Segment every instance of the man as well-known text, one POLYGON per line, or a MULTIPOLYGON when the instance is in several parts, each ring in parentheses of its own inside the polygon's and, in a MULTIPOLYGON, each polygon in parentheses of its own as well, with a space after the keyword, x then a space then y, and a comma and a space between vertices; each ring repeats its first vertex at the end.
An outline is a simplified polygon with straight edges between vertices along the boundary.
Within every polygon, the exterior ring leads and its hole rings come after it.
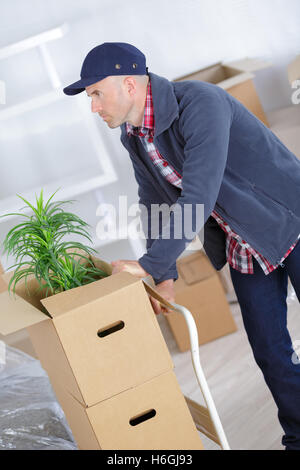
MULTIPOLYGON (((70 96, 85 91, 92 100, 92 112, 98 113, 110 128, 121 127, 121 141, 129 153, 139 187, 140 206, 148 209, 147 251, 138 261, 118 260, 113 263, 113 273, 128 271, 141 278, 151 274, 158 290, 167 300, 174 301, 173 282, 177 279, 176 260, 193 238, 192 233, 178 238, 174 237, 175 213, 171 211, 167 225, 160 229, 157 237, 151 239, 151 204, 176 204, 183 209, 188 206, 192 209, 193 235, 203 229, 195 216, 196 204, 204 204, 204 248, 214 267, 219 271, 228 260, 233 283, 241 309, 244 323, 254 355, 278 407, 278 416, 285 433, 282 441, 286 448, 300 450, 300 365, 293 350, 286 324, 287 308, 286 301, 288 276, 300 300, 300 244, 298 240, 300 232, 300 162, 269 129, 241 104, 218 86, 200 81, 171 82, 148 71, 144 55, 135 47, 125 43, 104 43, 89 52, 83 63, 80 80, 65 88, 64 92, 70 96), (163 236, 164 229, 171 234, 169 240, 163 236)), ((155 312, 161 312, 158 302, 151 299, 155 312)))

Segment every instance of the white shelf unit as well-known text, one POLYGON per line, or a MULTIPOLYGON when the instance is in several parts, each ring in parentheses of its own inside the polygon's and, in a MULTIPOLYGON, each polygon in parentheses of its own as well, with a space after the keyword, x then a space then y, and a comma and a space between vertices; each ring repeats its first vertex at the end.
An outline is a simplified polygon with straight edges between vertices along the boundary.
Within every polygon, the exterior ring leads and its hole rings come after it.
MULTIPOLYGON (((118 178, 105 148, 94 119, 92 115, 89 111, 87 103, 83 96, 79 95, 74 97, 78 106, 78 109, 83 118, 83 122, 93 145, 99 162, 99 174, 89 174, 88 169, 83 176, 82 171, 75 176, 72 176, 59 180, 54 183, 44 186, 45 195, 49 195, 55 191, 58 187, 62 187, 55 199, 66 199, 108 184, 115 182, 118 178)), ((47 42, 62 37, 69 28, 66 24, 58 28, 53 29, 0 49, 0 60, 22 52, 30 48, 39 47, 42 52, 42 58, 51 82, 51 84, 54 89, 42 95, 7 108, 0 111, 0 121, 6 121, 14 117, 18 117, 30 111, 36 110, 55 102, 69 99, 63 94, 61 83, 52 60, 47 50, 47 42)), ((15 196, 11 196, 0 200, 0 214, 12 212, 17 212, 20 205, 20 199, 15 196)), ((22 195, 31 202, 34 202, 35 194, 39 193, 42 187, 34 187, 29 191, 25 191, 22 195)), ((0 218, 0 223, 4 220, 0 218)))

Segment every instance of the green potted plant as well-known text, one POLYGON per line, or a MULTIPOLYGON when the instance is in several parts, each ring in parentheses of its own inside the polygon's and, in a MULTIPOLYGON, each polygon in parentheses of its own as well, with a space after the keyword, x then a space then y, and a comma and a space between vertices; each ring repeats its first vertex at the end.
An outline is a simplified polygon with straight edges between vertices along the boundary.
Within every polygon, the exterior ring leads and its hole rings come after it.
POLYGON ((73 201, 53 201, 56 190, 45 203, 42 189, 38 198, 36 194, 36 208, 22 196, 16 195, 27 204, 21 210, 28 207, 33 211, 32 215, 21 213, 11 213, 0 216, 2 217, 17 215, 23 217, 23 221, 8 232, 3 243, 4 252, 15 257, 17 263, 7 269, 16 268, 8 284, 8 290, 14 293, 17 283, 25 277, 25 285, 29 276, 35 276, 41 289, 45 292, 45 297, 76 287, 84 285, 108 276, 108 274, 94 265, 90 255, 97 253, 94 249, 80 242, 70 241, 64 241, 66 235, 79 235, 91 241, 90 235, 86 229, 89 225, 73 213, 64 211, 62 206, 73 201))

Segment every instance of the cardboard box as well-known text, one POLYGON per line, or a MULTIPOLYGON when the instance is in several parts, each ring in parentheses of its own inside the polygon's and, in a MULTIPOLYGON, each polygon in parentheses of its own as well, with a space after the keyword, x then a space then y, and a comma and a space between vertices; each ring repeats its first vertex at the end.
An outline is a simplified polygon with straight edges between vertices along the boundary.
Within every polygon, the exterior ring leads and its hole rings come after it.
POLYGON ((238 100, 263 122, 267 126, 269 126, 266 116, 254 86, 253 79, 255 76, 253 72, 269 67, 272 63, 256 59, 251 59, 247 58, 238 61, 234 61, 225 63, 219 62, 208 67, 176 79, 173 81, 192 80, 200 80, 215 84, 226 90, 230 94, 238 100))
MULTIPOLYGON (((47 372, 57 397, 61 404, 76 440, 82 449, 193 448, 202 449, 202 444, 185 401, 172 370, 173 364, 149 300, 149 293, 164 301, 150 286, 128 273, 124 272, 45 298, 42 293, 36 294, 37 280, 32 276, 27 279, 27 291, 24 280, 17 285, 15 297, 6 290, 0 293, 0 333, 6 335, 26 328, 42 365, 47 372), (132 426, 129 421, 154 408, 156 415, 138 425, 132 426)), ((92 257, 95 264, 111 275, 112 266, 103 261, 92 257)), ((7 286, 12 273, 6 273, 1 276, 7 286)))
POLYGON ((124 392, 90 407, 86 407, 57 384, 53 387, 58 399, 62 406, 79 449, 92 450, 100 449, 104 450, 145 449, 153 450, 166 449, 191 449, 202 450, 203 446, 184 397, 181 392, 175 375, 172 370, 124 392))
MULTIPOLYGON (((4 336, 0 334, 0 341, 4 342, 8 345, 18 349, 36 358, 36 354, 34 350, 28 334, 26 330, 22 330, 16 332, 9 335, 4 336)), ((7 291, 7 282, 5 282, 1 275, 4 274, 4 270, 0 261, 0 293, 7 291)))
MULTIPOLYGON (((222 284, 216 271, 211 264, 207 256, 201 250, 191 255, 185 256, 177 260, 178 278, 174 283, 175 293, 175 302, 184 306, 190 310, 193 315, 197 327, 200 345, 208 342, 237 330, 222 284)), ((174 336, 179 349, 183 352, 190 349, 190 343, 188 329, 185 321, 182 315, 176 312, 172 312, 165 315, 174 336)))
MULTIPOLYGON (((173 368, 172 361, 159 327, 143 282, 128 273, 119 273, 80 287, 75 288, 41 300, 42 295, 29 298, 23 282, 18 286, 16 300, 5 291, 0 294, 1 315, 0 320, 0 333, 6 335, 27 326, 31 340, 44 369, 48 372, 54 371, 58 381, 79 401, 89 406, 142 383, 173 368), (44 308, 48 315, 42 312, 44 308)), ((37 284, 35 278, 27 281, 28 289, 32 292, 37 284)))

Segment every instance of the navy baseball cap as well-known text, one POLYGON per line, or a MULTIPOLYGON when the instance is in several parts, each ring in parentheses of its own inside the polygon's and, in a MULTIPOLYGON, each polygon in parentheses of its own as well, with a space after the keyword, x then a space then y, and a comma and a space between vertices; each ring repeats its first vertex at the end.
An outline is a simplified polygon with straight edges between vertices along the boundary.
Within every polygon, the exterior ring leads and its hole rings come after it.
POLYGON ((84 91, 86 87, 95 83, 111 75, 146 75, 148 72, 145 55, 137 48, 127 43, 115 42, 108 42, 97 46, 90 51, 84 60, 80 73, 81 79, 66 87, 63 90, 66 95, 74 95, 84 91))

